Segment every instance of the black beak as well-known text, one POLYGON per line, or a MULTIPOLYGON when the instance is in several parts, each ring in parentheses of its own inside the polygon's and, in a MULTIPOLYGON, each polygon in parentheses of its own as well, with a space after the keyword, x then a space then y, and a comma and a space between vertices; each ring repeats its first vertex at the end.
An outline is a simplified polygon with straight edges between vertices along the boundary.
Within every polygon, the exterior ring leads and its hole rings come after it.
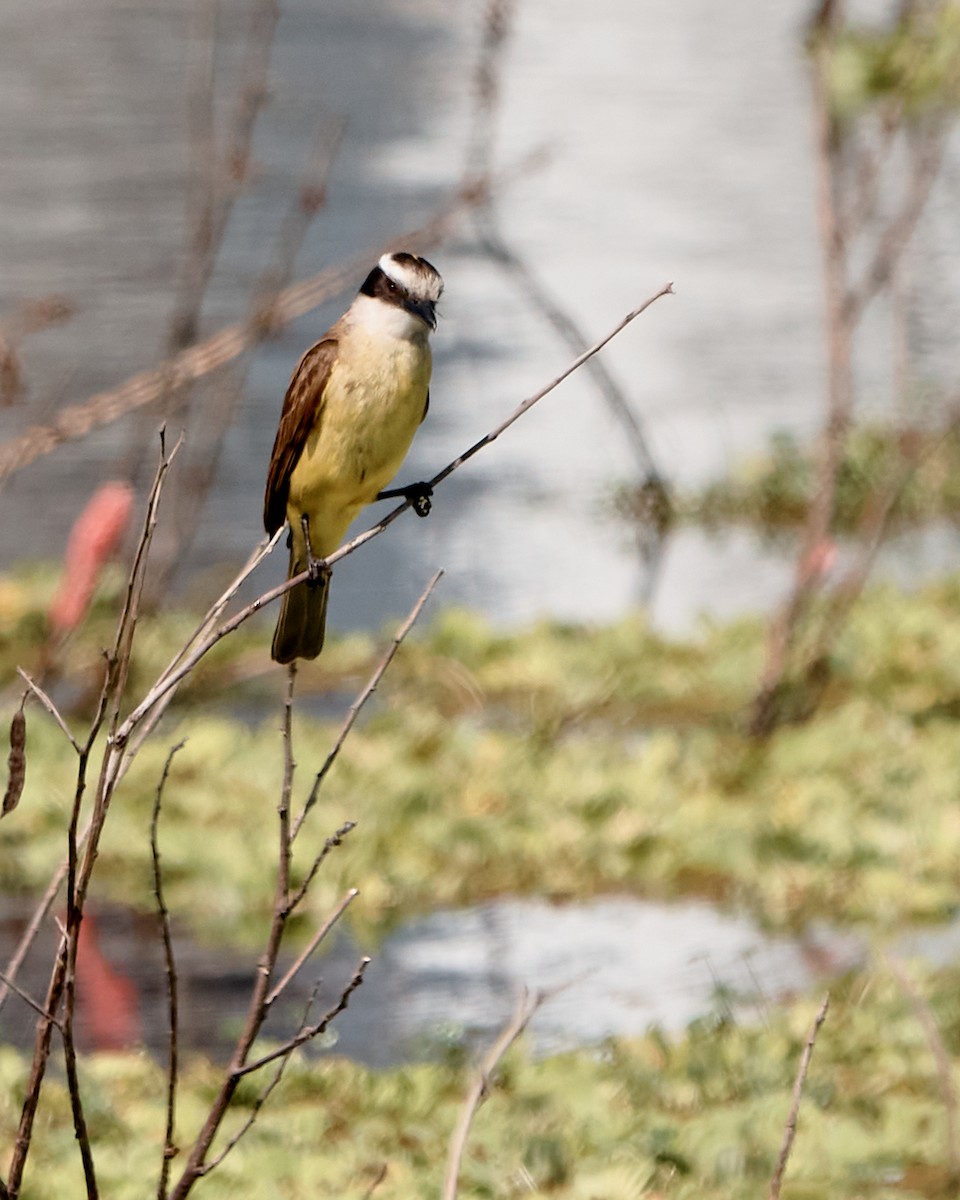
POLYGON ((418 301, 407 299, 404 306, 412 313, 418 316, 434 331, 437 327, 436 302, 428 300, 418 301))

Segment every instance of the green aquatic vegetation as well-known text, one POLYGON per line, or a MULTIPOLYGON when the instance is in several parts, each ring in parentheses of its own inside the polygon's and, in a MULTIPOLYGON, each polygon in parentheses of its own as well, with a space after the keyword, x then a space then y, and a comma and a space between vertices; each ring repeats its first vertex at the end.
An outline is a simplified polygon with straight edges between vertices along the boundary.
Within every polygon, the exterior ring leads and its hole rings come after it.
MULTIPOLYGON (((834 653, 832 681, 813 720, 782 728, 760 746, 743 735, 743 720, 761 662, 764 630, 760 621, 706 627, 683 643, 661 637, 635 615, 603 628, 542 623, 523 633, 503 633, 462 610, 443 613, 405 645, 330 775, 297 850, 294 871, 302 875, 328 835, 348 820, 359 827, 325 865, 302 923, 311 923, 352 886, 362 891, 349 918, 369 935, 417 913, 505 894, 530 894, 566 899, 615 892, 662 898, 696 895, 747 908, 771 928, 799 928, 812 918, 890 928, 906 922, 947 920, 957 908, 960 816, 955 797, 960 765, 960 581, 948 580, 913 596, 876 588, 858 606, 834 653)), ((267 655, 251 633, 234 647, 227 638, 142 751, 116 797, 103 843, 96 895, 149 909, 153 905, 147 831, 155 790, 169 746, 185 737, 166 788, 160 837, 172 910, 203 937, 256 940, 272 907, 275 811, 282 769, 279 672, 265 666, 248 686, 240 683, 249 660, 267 655)), ((0 838, 0 881, 8 891, 37 892, 61 856, 74 779, 73 753, 46 714, 30 707, 25 796, 0 838)), ((305 702, 294 721, 295 805, 302 804, 340 723, 308 716, 323 688, 333 686, 346 705, 380 654, 376 640, 352 638, 300 673, 305 702)), ((150 661, 168 658, 188 620, 176 614, 148 620, 143 629, 150 661)))
MULTIPOLYGON (((502 1062, 491 1095, 476 1117, 463 1163, 462 1196, 548 1195, 563 1200, 608 1196, 670 1197, 674 1200, 727 1200, 765 1193, 777 1155, 797 1066, 817 1001, 802 999, 765 1013, 763 1021, 748 1025, 719 1014, 699 1019, 678 1039, 653 1029, 647 1035, 536 1060, 521 1044, 502 1062)), ((906 1200, 947 1194, 947 1120, 933 1055, 910 1005, 887 972, 878 967, 837 984, 814 1053, 783 1195, 785 1199, 906 1200)), ((243 1141, 199 1189, 203 1196, 268 1195, 300 1200, 323 1194, 360 1199, 386 1168, 376 1195, 392 1200, 439 1194, 447 1147, 470 1076, 469 1067, 446 1062, 415 1064, 378 1072, 329 1056, 293 1059, 283 1081, 243 1141)), ((163 1122, 163 1073, 145 1056, 96 1056, 85 1061, 82 1073, 102 1192, 120 1200, 141 1196, 157 1171, 163 1122)), ((83 1191, 66 1096, 60 1083, 49 1088, 47 1118, 37 1132, 26 1195, 42 1200, 83 1191)), ((957 973, 945 971, 923 975, 918 983, 952 1053, 960 1043, 957 973)), ((196 1059, 186 1067, 180 1091, 178 1134, 184 1140, 201 1121, 218 1079, 216 1068, 196 1059)), ((0 1052, 0 1138, 12 1137, 28 1065, 10 1049, 0 1052)), ((247 1116, 259 1089, 246 1080, 222 1136, 227 1137, 247 1116)))

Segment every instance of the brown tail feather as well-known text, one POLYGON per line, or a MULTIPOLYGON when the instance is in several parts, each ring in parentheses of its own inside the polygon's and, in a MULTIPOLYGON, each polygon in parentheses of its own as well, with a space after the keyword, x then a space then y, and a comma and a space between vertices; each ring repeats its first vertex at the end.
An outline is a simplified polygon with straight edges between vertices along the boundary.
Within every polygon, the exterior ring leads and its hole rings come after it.
MULTIPOLYGON (((298 658, 313 659, 320 653, 324 640, 329 581, 324 579, 315 584, 303 582, 284 594, 272 644, 271 657, 279 663, 286 664, 298 658)), ((288 578, 303 571, 307 565, 291 555, 288 578)))

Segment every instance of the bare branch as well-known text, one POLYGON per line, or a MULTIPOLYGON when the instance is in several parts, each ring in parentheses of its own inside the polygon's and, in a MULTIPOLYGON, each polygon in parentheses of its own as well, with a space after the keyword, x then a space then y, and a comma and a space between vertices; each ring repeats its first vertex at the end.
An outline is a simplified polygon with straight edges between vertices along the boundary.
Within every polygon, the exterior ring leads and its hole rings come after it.
POLYGON ((450 1143, 444 1183, 441 1195, 442 1200, 456 1200, 460 1170, 468 1136, 476 1113, 489 1091, 492 1076, 501 1059, 510 1047, 522 1034, 535 1012, 552 993, 540 991, 531 993, 524 989, 512 1018, 483 1059, 476 1077, 468 1093, 450 1143))
POLYGON ((895 956, 885 955, 884 960, 894 979, 906 997, 917 1020, 923 1030, 935 1062, 946 1115, 946 1155, 950 1183, 953 1187, 960 1179, 960 1140, 958 1136, 958 1096, 953 1073, 953 1061, 945 1043, 933 1011, 900 961, 895 956))
POLYGON ((62 716, 49 696, 22 668, 17 667, 17 672, 41 704, 56 722, 78 755, 82 752, 82 748, 73 735, 62 716))
MULTIPOLYGON (((290 1058, 289 1054, 279 1060, 273 1076, 263 1088, 252 1105, 246 1119, 216 1156, 204 1165, 201 1175, 208 1174, 222 1163, 227 1156, 246 1134, 255 1122, 264 1105, 281 1080, 290 1058)), ((310 1012, 316 1000, 320 985, 319 981, 313 988, 298 1029, 298 1033, 306 1029, 310 1012)))
POLYGON ((768 1200, 779 1200, 782 1182, 795 1137, 802 1093, 817 1036, 826 1017, 829 1005, 829 993, 824 998, 807 1038, 794 1084, 790 1109, 784 1131, 781 1147, 770 1185, 768 1200))
POLYGON ((13 992, 40 1016, 45 1019, 49 1019, 59 1031, 61 1027, 59 1020, 43 1008, 41 1004, 24 991, 8 976, 0 971, 0 979, 6 988, 13 992))
POLYGON ((169 913, 164 898, 158 834, 159 820, 164 788, 175 756, 186 743, 182 739, 169 750, 157 788, 151 817, 150 838, 154 883, 154 891, 157 904, 165 963, 168 1006, 169 1041, 168 1046, 166 1121, 161 1171, 157 1191, 158 1200, 166 1200, 168 1182, 171 1161, 176 1152, 174 1141, 177 1084, 178 1076, 178 980, 174 955, 169 913))
POLYGON ((325 1031, 336 1016, 345 1010, 353 993, 361 986, 366 969, 371 961, 370 957, 363 957, 336 1004, 324 1016, 320 1021, 303 1029, 294 1037, 260 1058, 240 1068, 235 1074, 238 1079, 256 1071, 281 1057, 288 1056, 300 1046, 313 1039, 325 1031))
POLYGON ((438 570, 431 579, 406 619, 394 636, 389 647, 365 686, 351 705, 333 747, 317 775, 303 810, 294 825, 292 836, 295 840, 308 813, 315 803, 322 783, 336 759, 362 708, 374 693, 400 646, 419 617, 424 606, 443 574, 443 570, 438 570))
MULTIPOLYGON (((43 1017, 39 1020, 35 1035, 33 1057, 6 1186, 13 1197, 18 1195, 31 1144, 33 1128, 50 1052, 52 1018, 63 1001, 62 1033, 68 1078, 75 1069, 73 1022, 77 950, 84 905, 98 851, 99 842, 116 783, 120 757, 109 739, 103 756, 92 811, 83 842, 78 836, 77 829, 89 755, 110 703, 113 707, 112 726, 117 720, 129 662, 130 639, 136 622, 143 568, 162 487, 173 453, 168 457, 161 438, 161 460, 151 495, 141 540, 131 568, 113 653, 109 660, 98 707, 88 741, 81 754, 69 830, 66 874, 67 884, 67 924, 51 971, 43 1017), (78 864, 78 851, 83 843, 84 857, 78 864)), ((96 1187, 85 1151, 82 1109, 71 1084, 75 1129, 83 1156, 89 1194, 96 1187)))
POLYGON ((289 898, 289 913, 295 911, 301 903, 320 867, 332 850, 340 846, 347 835, 356 827, 356 823, 352 821, 347 821, 332 835, 326 839, 323 847, 317 855, 298 889, 289 898))
POLYGON ((266 997, 265 1004, 269 1008, 288 986, 329 933, 355 898, 359 895, 359 889, 351 888, 333 911, 319 927, 310 941, 281 980, 266 997))

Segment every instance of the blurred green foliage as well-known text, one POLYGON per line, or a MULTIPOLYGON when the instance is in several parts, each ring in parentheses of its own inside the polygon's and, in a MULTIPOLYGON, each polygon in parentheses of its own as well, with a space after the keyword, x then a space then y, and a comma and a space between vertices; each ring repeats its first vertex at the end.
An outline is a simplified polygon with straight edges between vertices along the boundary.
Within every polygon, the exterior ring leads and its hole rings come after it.
MULTIPOLYGON (((349 739, 298 845, 294 871, 302 875, 327 836, 348 819, 359 827, 323 867, 306 920, 314 920, 352 885, 362 891, 350 917, 369 932, 383 930, 410 915, 505 894, 532 894, 561 899, 619 892, 653 897, 702 896, 747 908, 769 927, 798 928, 814 917, 888 928, 909 920, 946 920, 957 908, 960 844, 956 781, 960 774, 960 580, 948 580, 911 597, 880 587, 864 598, 832 652, 832 677, 814 719, 781 729, 761 746, 741 732, 762 659, 764 626, 759 620, 703 629, 683 643, 661 637, 637 615, 603 628, 544 623, 518 634, 498 632, 469 612, 449 610, 405 644, 369 711, 349 739)), ((272 909, 275 809, 281 775, 280 698, 285 674, 268 663, 265 632, 254 630, 221 644, 141 753, 118 793, 102 845, 97 894, 151 909, 147 827, 167 747, 186 737, 168 781, 160 832, 170 904, 206 938, 255 941, 272 909)), ((64 828, 74 788, 74 754, 46 713, 29 709, 26 789, 19 810, 2 824, 0 881, 8 892, 40 889, 64 850, 64 828)), ((294 723, 297 807, 327 755, 339 723, 308 716, 325 687, 336 687, 343 711, 386 644, 354 638, 332 647, 298 677, 303 703, 294 723)), ((144 622, 134 695, 175 650, 188 621, 177 614, 144 622)), ((98 615, 67 657, 83 667, 59 686, 82 697, 81 679, 97 658, 86 636, 99 637, 98 615)), ((30 649, 15 638, 0 645, 4 657, 30 649)))
POLYGON ((938 110, 955 107, 960 99, 960 5, 949 2, 923 6, 911 19, 874 27, 851 25, 840 31, 832 41, 830 85, 835 114, 843 120, 851 120, 878 105, 894 102, 907 116, 914 117, 938 110))
MULTIPOLYGON (((501 1065, 493 1091, 475 1120, 463 1164, 462 1197, 550 1196, 560 1200, 668 1196, 675 1200, 730 1200, 766 1194, 790 1104, 790 1091, 816 1004, 804 998, 768 1012, 753 1026, 718 1015, 699 1019, 677 1040, 652 1029, 646 1037, 536 1061, 516 1048, 501 1065)), ((954 1194, 948 1188, 945 1108, 932 1055, 916 1017, 887 973, 879 967, 837 985, 814 1052, 783 1200, 898 1200, 954 1194)), ((419 1064, 377 1073, 344 1060, 295 1058, 270 1103, 237 1149, 196 1189, 199 1197, 363 1198, 385 1167, 378 1200, 405 1200, 439 1194, 448 1143, 471 1075, 461 1064, 419 1064)), ((81 1072, 103 1194, 118 1200, 136 1200, 152 1192, 159 1164, 163 1119, 163 1077, 159 1067, 143 1056, 87 1058, 81 1072)), ((23 1195, 31 1200, 51 1200, 84 1193, 66 1093, 52 1081, 23 1195)), ((954 971, 919 977, 950 1052, 960 1050, 960 978, 954 971)), ((215 1068, 196 1060, 184 1072, 177 1132, 187 1138, 202 1120, 219 1075, 215 1068)), ((0 1053, 0 1138, 9 1144, 28 1069, 14 1053, 0 1053)), ((224 1140, 244 1121, 259 1089, 248 1079, 223 1130, 224 1140)))
MULTIPOLYGON (((890 514, 890 526, 893 530, 912 527, 937 519, 960 519, 960 428, 952 424, 941 431, 861 424, 851 431, 839 469, 832 521, 835 532, 855 532, 878 497, 892 492, 895 497, 890 514)), ((769 450, 734 469, 730 475, 695 492, 675 497, 677 518, 714 529, 733 524, 748 525, 769 536, 796 529, 805 521, 816 483, 816 448, 801 444, 792 434, 782 432, 772 437, 769 450)), ((617 512, 631 520, 640 519, 631 491, 623 488, 615 498, 617 512)))

